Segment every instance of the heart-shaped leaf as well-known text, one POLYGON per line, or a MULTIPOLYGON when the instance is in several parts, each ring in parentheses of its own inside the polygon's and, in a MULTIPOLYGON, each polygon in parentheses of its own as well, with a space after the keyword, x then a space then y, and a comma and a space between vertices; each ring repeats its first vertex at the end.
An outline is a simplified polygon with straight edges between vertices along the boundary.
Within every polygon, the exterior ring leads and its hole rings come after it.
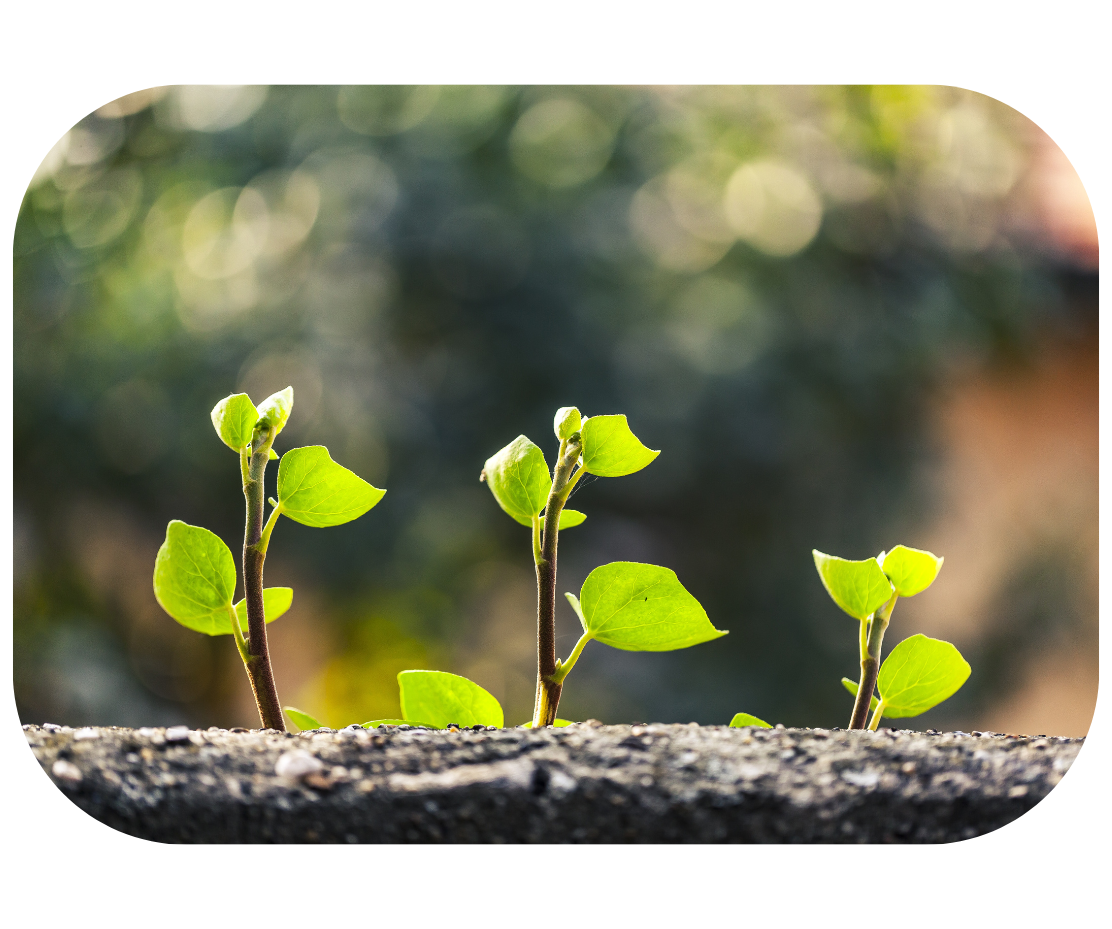
POLYGON ((673 571, 659 566, 630 562, 616 562, 599 567, 591 572, 582 587, 579 600, 582 621, 591 637, 605 644, 624 650, 659 651, 679 649, 709 641, 728 633, 714 628, 700 604, 681 584, 673 571))
POLYGON ((552 479, 542 450, 525 436, 521 435, 486 461, 483 471, 483 477, 498 503, 504 511, 521 524, 532 527, 532 517, 539 514, 546 505, 552 479))
POLYGON ((900 597, 911 597, 921 592, 931 585, 941 569, 944 559, 924 550, 920 550, 899 545, 884 556, 882 568, 900 597))
POLYGON ((932 708, 952 696, 967 680, 971 671, 970 666, 951 643, 916 634, 900 642, 891 652, 880 667, 877 685, 884 708, 884 715, 895 718, 916 716, 932 708))
POLYGON ((772 725, 750 714, 739 712, 734 716, 729 725, 731 727, 757 727, 771 729, 772 725))
MULTIPOLYGON (((292 604, 293 594, 292 588, 284 587, 264 588, 263 594, 265 623, 269 624, 288 611, 292 604)), ((233 634, 230 617, 225 611, 222 618, 217 616, 211 635, 233 634)), ((234 606, 242 631, 246 636, 248 627, 248 619, 245 599, 241 599, 234 606)))
POLYGON ((316 718, 291 706, 284 706, 283 709, 292 722, 301 730, 309 730, 323 728, 323 724, 319 722, 316 718))
MULTIPOLYGON (((847 678, 842 678, 842 685, 856 698, 859 688, 859 684, 847 678)), ((870 698, 870 712, 875 709, 879 702, 875 694, 870 698)))
POLYGON ((442 671, 408 670, 398 673, 402 714, 409 724, 425 724, 445 729, 450 723, 462 726, 484 725, 501 728, 504 723, 503 712, 498 700, 477 684, 461 676, 442 671), (426 720, 428 723, 414 723, 413 720, 426 720))
POLYGON ((893 587, 875 558, 853 561, 829 555, 813 550, 813 558, 824 587, 837 605, 850 615, 859 620, 863 620, 873 613, 889 599, 893 592, 893 587))
POLYGON ((659 455, 659 451, 648 449, 629 429, 627 418, 624 414, 592 416, 582 422, 581 431, 583 446, 582 456, 583 466, 587 472, 604 477, 624 476, 643 469, 659 455))
POLYGON ((269 424, 275 436, 282 431, 287 422, 293 406, 293 389, 292 386, 275 393, 258 405, 258 419, 269 424))
POLYGON ((228 396, 219 402, 211 412, 211 420, 220 439, 237 453, 251 443, 255 423, 259 417, 258 412, 246 392, 228 396))
POLYGON ((385 493, 332 460, 325 446, 309 446, 291 450, 282 456, 279 467, 278 482, 279 505, 283 514, 305 525, 315 527, 328 527, 342 524, 361 516, 378 503, 385 493))
POLYGON ((221 634, 217 629, 219 623, 227 624, 230 633, 230 612, 237 579, 235 562, 231 552, 222 540, 209 530, 174 520, 167 525, 166 537, 157 554, 153 582, 156 599, 165 611, 180 624, 196 631, 213 635, 221 634))
POLYGON ((558 528, 561 530, 579 525, 584 522, 586 518, 586 514, 573 509, 562 509, 560 515, 559 524, 558 528))

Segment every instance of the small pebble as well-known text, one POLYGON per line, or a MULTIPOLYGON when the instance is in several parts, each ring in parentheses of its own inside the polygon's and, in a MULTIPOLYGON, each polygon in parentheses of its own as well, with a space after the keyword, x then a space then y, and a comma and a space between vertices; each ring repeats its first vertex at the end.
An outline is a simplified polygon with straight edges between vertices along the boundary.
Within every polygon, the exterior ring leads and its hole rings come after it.
POLYGON ((57 724, 51 723, 44 723, 42 726, 43 729, 49 732, 53 732, 61 730, 63 727, 57 724))
POLYGON ((275 773, 280 777, 294 780, 321 772, 325 766, 321 761, 306 751, 299 749, 284 752, 276 762, 275 773))
POLYGON ((79 768, 70 762, 59 758, 52 766, 52 773, 55 778, 76 783, 82 780, 83 776, 79 768))
POLYGON ((73 736, 74 740, 93 740, 99 738, 100 734, 97 729, 90 727, 83 727, 75 732, 73 736))
POLYGON ((166 731, 165 736, 166 742, 175 742, 188 741, 190 737, 190 728, 186 725, 170 727, 166 731))

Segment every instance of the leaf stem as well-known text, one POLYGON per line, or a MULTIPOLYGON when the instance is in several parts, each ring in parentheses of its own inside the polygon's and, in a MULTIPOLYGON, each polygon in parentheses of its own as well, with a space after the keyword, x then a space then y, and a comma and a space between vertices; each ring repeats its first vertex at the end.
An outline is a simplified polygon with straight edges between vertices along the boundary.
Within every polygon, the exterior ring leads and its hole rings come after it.
MULTIPOLYGON (((268 650, 263 594, 263 570, 267 545, 280 507, 275 508, 268 523, 265 539, 263 534, 264 484, 265 471, 275 434, 269 424, 261 420, 255 426, 248 465, 244 473, 243 489, 246 503, 246 520, 242 564, 246 605, 248 618, 247 656, 245 665, 253 689, 263 728, 286 731, 281 705, 278 697, 268 650)), ((247 456, 245 451, 241 456, 241 465, 247 456)))
POLYGON ((557 667, 553 677, 555 682, 561 684, 576 663, 584 648, 589 641, 593 638, 592 634, 588 632, 584 632, 566 661, 561 662, 557 660, 557 667))
POLYGON ((874 614, 869 625, 866 646, 861 659, 861 672, 860 681, 851 719, 848 729, 865 729, 871 700, 874 692, 879 671, 883 638, 898 596, 894 592, 891 598, 874 614))
POLYGON ((874 712, 868 727, 872 731, 876 731, 877 729, 885 708, 885 704, 883 700, 880 700, 874 712))
POLYGON ((533 548, 535 565, 539 566, 543 560, 541 545, 541 517, 534 515, 532 518, 533 542, 533 548))

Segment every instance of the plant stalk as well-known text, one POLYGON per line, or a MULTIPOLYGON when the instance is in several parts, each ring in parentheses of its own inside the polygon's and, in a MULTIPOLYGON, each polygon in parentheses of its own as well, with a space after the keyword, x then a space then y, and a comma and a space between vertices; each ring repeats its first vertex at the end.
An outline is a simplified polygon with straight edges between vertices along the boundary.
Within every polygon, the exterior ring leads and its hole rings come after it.
MULTIPOLYGON (((246 502, 246 521, 242 565, 248 622, 246 668, 255 697, 263 728, 285 731, 285 725, 271 665, 267 641, 263 593, 263 570, 269 533, 263 534, 264 476, 274 435, 267 423, 256 424, 249 455, 242 453, 241 460, 248 459, 244 475, 243 489, 246 502)), ((268 523, 268 530, 273 528, 273 520, 268 523)))
POLYGON ((568 439, 561 442, 561 452, 555 468, 550 492, 545 511, 540 556, 536 563, 538 590, 538 674, 535 706, 532 724, 534 729, 551 725, 555 719, 563 683, 556 679, 557 664, 555 644, 555 616, 557 552, 558 531, 560 515, 575 481, 572 475, 582 450, 580 433, 575 433, 568 439))
POLYGON ((875 689, 880 667, 880 660, 883 638, 898 596, 894 592, 892 596, 875 614, 869 624, 865 648, 861 657, 861 672, 858 689, 850 722, 848 729, 866 729, 870 704, 875 689))

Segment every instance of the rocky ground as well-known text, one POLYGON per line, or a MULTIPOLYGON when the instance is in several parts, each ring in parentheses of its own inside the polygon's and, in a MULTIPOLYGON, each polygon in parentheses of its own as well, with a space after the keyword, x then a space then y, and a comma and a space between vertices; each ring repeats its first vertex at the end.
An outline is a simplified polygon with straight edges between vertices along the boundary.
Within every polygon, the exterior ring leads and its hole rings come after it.
POLYGON ((1046 796, 1072 764, 1084 740, 982 733, 748 728, 663 724, 608 726, 589 721, 558 730, 496 729, 434 731, 408 728, 317 730, 296 735, 264 730, 23 727, 35 757, 62 792, 89 815, 127 834, 162 842, 777 842, 951 842, 990 832, 1022 815, 1046 796))

